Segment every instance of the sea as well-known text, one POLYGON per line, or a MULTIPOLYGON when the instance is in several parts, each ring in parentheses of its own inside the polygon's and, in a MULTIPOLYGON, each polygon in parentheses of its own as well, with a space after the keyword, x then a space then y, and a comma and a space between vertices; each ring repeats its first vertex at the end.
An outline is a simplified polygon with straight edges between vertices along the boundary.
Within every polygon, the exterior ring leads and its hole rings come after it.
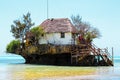
MULTIPOLYGON (((8 53, 5 53, 0 55, 0 80, 120 80, 120 57, 118 56, 114 57, 114 66, 106 66, 90 67, 76 67, 77 69, 81 69, 81 74, 80 75, 78 74, 77 76, 77 74, 73 76, 63 76, 53 77, 55 76, 50 77, 45 76, 41 77, 41 68, 47 70, 48 66, 49 65, 37 65, 27 64, 23 64, 25 63, 25 59, 22 57, 21 56, 8 53), (87 74, 88 73, 87 69, 94 69, 94 72, 92 72, 89 74, 87 74), (84 72, 83 74, 82 72, 83 70, 84 72), (85 73, 86 71, 86 74, 85 73)), ((59 66, 49 66, 49 68, 53 67, 53 69, 58 67, 67 68, 65 69, 70 68, 73 70, 76 70, 74 66, 74 69, 71 68, 73 67, 67 66, 69 67, 59 66)), ((55 72, 54 74, 56 74, 55 72)))

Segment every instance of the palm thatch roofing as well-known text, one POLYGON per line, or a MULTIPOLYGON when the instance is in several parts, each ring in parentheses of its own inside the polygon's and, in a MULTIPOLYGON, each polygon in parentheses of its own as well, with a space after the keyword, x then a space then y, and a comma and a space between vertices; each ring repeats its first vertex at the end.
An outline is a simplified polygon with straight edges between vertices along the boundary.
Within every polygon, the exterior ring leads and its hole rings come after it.
POLYGON ((46 33, 56 33, 65 32, 78 33, 77 29, 76 29, 68 18, 63 18, 55 19, 51 18, 53 19, 48 19, 41 23, 40 26, 40 27, 44 27, 42 28, 44 29, 46 33))

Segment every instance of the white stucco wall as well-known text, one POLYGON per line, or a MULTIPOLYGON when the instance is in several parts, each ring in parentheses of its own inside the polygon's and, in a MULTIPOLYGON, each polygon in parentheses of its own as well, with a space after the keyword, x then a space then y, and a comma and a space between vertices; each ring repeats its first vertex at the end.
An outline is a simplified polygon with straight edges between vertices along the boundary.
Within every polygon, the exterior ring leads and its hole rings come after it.
POLYGON ((48 33, 50 34, 47 33, 44 37, 39 40, 39 43, 42 44, 47 44, 48 42, 54 44, 71 44, 72 38, 72 33, 65 33, 65 38, 61 38, 61 33, 48 33))

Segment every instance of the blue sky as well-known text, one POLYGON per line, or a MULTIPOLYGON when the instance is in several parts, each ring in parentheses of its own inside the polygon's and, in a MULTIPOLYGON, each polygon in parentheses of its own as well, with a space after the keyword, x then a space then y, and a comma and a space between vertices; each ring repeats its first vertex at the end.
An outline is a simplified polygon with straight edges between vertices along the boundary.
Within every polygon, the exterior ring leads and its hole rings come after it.
MULTIPOLYGON (((89 22, 92 26, 97 28, 99 29, 102 36, 101 38, 97 39, 94 40, 94 42, 98 47, 103 48, 108 47, 110 50, 112 46, 113 48, 114 46, 114 54, 116 55, 120 55, 120 48, 119 50, 120 44, 120 36, 119 38, 120 30, 120 8, 120 0, 49 0, 49 18, 69 18, 72 16, 70 15, 75 15, 80 14, 78 15, 82 16, 83 21, 85 21, 89 22)), ((1 31, 0 38, 1 36, 0 43, 0 51, 1 53, 6 50, 5 49, 6 45, 13 39, 11 32, 10 34, 11 25, 11 23, 12 25, 14 20, 19 19, 23 16, 21 15, 28 13, 26 12, 30 12, 31 14, 32 21, 35 22, 35 26, 38 25, 47 18, 47 11, 46 7, 47 3, 45 2, 48 0, 0 0, 0 27, 1 25, 0 33, 1 31)))

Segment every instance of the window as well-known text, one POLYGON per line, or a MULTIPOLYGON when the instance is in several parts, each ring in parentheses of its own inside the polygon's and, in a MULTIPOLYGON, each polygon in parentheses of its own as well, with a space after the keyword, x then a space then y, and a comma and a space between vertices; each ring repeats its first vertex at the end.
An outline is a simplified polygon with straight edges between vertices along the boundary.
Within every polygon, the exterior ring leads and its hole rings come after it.
POLYGON ((65 38, 65 33, 62 32, 61 34, 61 38, 65 38))

